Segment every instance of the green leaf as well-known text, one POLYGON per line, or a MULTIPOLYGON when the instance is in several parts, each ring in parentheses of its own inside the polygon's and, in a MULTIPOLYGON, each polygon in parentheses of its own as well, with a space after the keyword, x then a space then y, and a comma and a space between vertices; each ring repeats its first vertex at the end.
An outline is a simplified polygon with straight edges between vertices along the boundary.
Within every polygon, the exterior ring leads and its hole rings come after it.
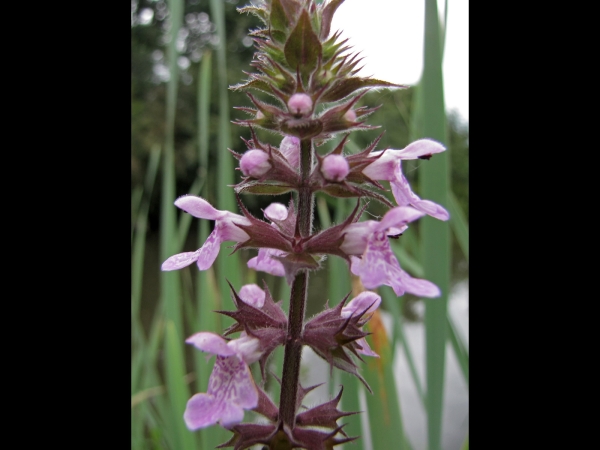
POLYGON ((338 81, 329 88, 320 99, 322 102, 332 102, 341 100, 359 89, 363 89, 373 87, 402 88, 406 88, 409 86, 400 85, 376 79, 355 77, 345 78, 338 81))
POLYGON ((452 192, 449 192, 448 197, 448 204, 450 216, 450 224, 462 251, 467 261, 469 258, 469 227, 465 216, 455 196, 452 192))
POLYGON ((289 186, 272 184, 255 182, 251 182, 235 188, 236 193, 254 194, 263 195, 278 195, 290 192, 293 188, 289 186))
POLYGON ((289 67, 295 70, 299 69, 301 74, 305 79, 317 67, 318 61, 322 51, 320 40, 313 30, 307 10, 303 10, 298 22, 285 43, 284 50, 285 57, 288 63, 289 67))
POLYGON ((284 10, 280 0, 272 0, 271 5, 271 10, 269 18, 270 19, 271 31, 273 34, 273 30, 278 30, 282 31, 285 39, 286 33, 289 29, 290 25, 290 22, 284 10))
MULTIPOLYGON (((451 262, 450 229, 449 223, 426 216, 419 222, 424 278, 438 285, 442 293, 439 298, 425 299, 425 331, 427 406, 428 424, 428 450, 441 450, 441 437, 447 335, 447 306, 450 287, 450 268, 451 262)), ((443 87, 441 36, 437 0, 425 0, 425 32, 423 74, 417 90, 417 106, 414 121, 416 128, 416 138, 427 137, 447 144, 447 126, 443 87)), ((449 158, 446 151, 419 167, 419 186, 422 197, 447 207, 449 187, 449 158)))

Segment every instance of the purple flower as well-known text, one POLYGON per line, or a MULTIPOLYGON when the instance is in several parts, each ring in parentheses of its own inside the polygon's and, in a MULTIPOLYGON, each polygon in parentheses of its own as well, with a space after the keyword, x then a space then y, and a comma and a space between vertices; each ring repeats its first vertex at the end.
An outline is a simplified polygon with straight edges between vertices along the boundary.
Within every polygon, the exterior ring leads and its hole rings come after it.
POLYGON ((163 271, 177 270, 196 262, 198 266, 199 270, 205 270, 211 267, 215 260, 219 252, 221 242, 228 241, 243 242, 249 239, 249 236, 235 224, 250 225, 250 221, 244 217, 227 211, 221 211, 216 209, 205 200, 199 197, 188 195, 179 198, 175 201, 175 205, 195 217, 203 219, 216 220, 214 229, 205 242, 202 247, 194 252, 185 252, 174 255, 164 261, 161 267, 163 271))
POLYGON ((390 209, 384 216, 380 222, 368 221, 351 224, 346 227, 343 242, 340 249, 351 256, 351 272, 360 277, 362 284, 368 289, 373 289, 383 285, 388 285, 392 287, 396 295, 400 296, 407 292, 418 296, 429 297, 436 297, 440 295, 440 290, 436 285, 426 280, 413 278, 402 270, 392 250, 387 236, 401 233, 407 228, 407 224, 423 216, 424 212, 408 206, 401 206, 390 209), (361 259, 354 255, 362 255, 361 259))
MULTIPOLYGON (((435 141, 428 139, 421 139, 410 144, 402 150, 398 150, 390 149, 384 150, 383 155, 367 166, 362 172, 371 179, 379 181, 383 180, 390 181, 392 192, 399 206, 412 206, 422 212, 438 219, 443 220, 449 220, 449 213, 441 206, 429 200, 423 200, 412 191, 409 184, 402 172, 401 165, 401 160, 423 159, 427 159, 434 154, 442 152, 446 150, 443 145, 435 141)), ((378 156, 383 152, 372 152, 369 156, 378 156)))
MULTIPOLYGON (((372 314, 379 306, 381 302, 381 297, 374 292, 364 291, 351 300, 348 304, 343 307, 341 311, 341 316, 345 318, 355 315, 372 314)), ((372 351, 365 338, 360 338, 355 342, 363 348, 361 349, 357 349, 358 352, 367 356, 379 357, 379 355, 372 351)))
POLYGON ((200 332, 190 337, 186 341, 202 351, 218 355, 209 380, 207 392, 195 394, 188 402, 184 414, 184 421, 190 430, 195 430, 219 423, 224 427, 229 428, 241 422, 244 415, 244 409, 254 409, 258 403, 258 391, 251 374, 248 365, 258 360, 262 354, 259 349, 259 341, 253 337, 244 336, 238 339, 227 341, 218 335, 206 332, 200 332))

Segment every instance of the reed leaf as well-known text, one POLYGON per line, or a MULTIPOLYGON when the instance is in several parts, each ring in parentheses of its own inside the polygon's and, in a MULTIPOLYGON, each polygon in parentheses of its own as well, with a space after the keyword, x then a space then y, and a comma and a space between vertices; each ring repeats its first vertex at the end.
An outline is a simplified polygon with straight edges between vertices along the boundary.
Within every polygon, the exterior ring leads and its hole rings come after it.
MULTIPOLYGON (((447 334, 447 306, 450 283, 450 245, 449 224, 429 217, 424 217, 420 222, 421 252, 425 278, 437 284, 443 293, 440 298, 425 300, 425 329, 427 404, 427 430, 429 450, 441 450, 441 430, 443 410, 443 396, 445 373, 445 353, 447 334)), ((442 38, 436 0, 425 0, 425 29, 423 74, 417 89, 416 117, 413 121, 415 137, 428 137, 447 144, 447 127, 444 100, 442 65, 442 38)), ((419 184, 421 197, 443 205, 448 206, 449 178, 449 163, 448 152, 444 152, 419 167, 419 184)))
POLYGON ((450 225, 466 260, 469 261, 469 229, 467 220, 455 196, 452 192, 449 192, 448 199, 448 209, 451 216, 450 221, 450 225))

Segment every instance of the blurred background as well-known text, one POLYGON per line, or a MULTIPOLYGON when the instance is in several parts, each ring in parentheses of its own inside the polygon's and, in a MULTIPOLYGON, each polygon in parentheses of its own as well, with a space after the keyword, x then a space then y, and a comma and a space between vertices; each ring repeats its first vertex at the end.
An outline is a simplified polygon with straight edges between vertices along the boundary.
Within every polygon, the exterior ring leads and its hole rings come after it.
MULTIPOLYGON (((201 195, 219 209, 238 211, 231 185, 240 181, 235 162, 227 148, 243 154, 250 130, 230 123, 248 116, 233 107, 251 105, 246 95, 227 88, 245 80, 254 51, 248 31, 261 25, 256 17, 237 13, 236 8, 250 2, 243 0, 131 0, 131 129, 132 355, 132 449, 210 449, 228 440, 232 434, 216 427, 191 434, 181 420, 186 401, 195 393, 205 391, 212 364, 183 344, 186 337, 200 330, 220 332, 231 322, 210 311, 232 308, 226 280, 238 289, 244 284, 266 282, 274 297, 286 306, 289 289, 282 279, 249 270, 244 263, 257 252, 245 251, 230 255, 225 243, 213 268, 200 274, 194 265, 175 273, 160 273, 160 265, 167 256, 201 247, 213 224, 180 214, 172 202, 182 194, 201 195)), ((409 294, 398 299, 386 286, 378 291, 384 300, 381 316, 391 348, 380 360, 391 362, 383 369, 362 363, 361 371, 372 387, 387 389, 371 396, 355 378, 334 371, 334 381, 314 391, 313 404, 329 400, 343 383, 342 410, 366 412, 342 419, 349 436, 362 435, 361 439, 343 447, 358 449, 402 448, 451 450, 468 447, 468 286, 469 142, 468 113, 445 107, 443 99, 432 105, 419 89, 426 82, 442 84, 444 80, 427 79, 432 63, 423 60, 416 79, 402 79, 402 75, 388 77, 378 69, 369 70, 369 43, 363 44, 365 75, 411 86, 405 89, 371 91, 360 100, 359 106, 381 106, 365 123, 381 128, 353 133, 346 149, 351 152, 363 149, 385 130, 376 150, 404 147, 414 139, 427 136, 444 142, 450 192, 441 203, 452 213, 446 238, 449 251, 447 296, 441 313, 427 313, 426 302, 409 294), (435 107, 445 112, 442 121, 427 128, 428 112, 435 107), (427 396, 427 384, 440 387, 427 396), (383 447, 387 441, 399 447, 383 447)), ((334 305, 349 292, 352 281, 345 263, 332 257, 327 262, 327 268, 311 276, 307 317, 321 311, 326 301, 334 305)), ((436 2, 421 1, 421 34, 408 42, 389 42, 390 48, 413 45, 426 52, 431 48, 424 31, 438 25, 433 49, 441 43, 433 62, 441 67, 447 16, 453 6, 452 0, 431 12, 436 2)), ((426 233, 417 222, 393 245, 401 265, 414 276, 426 276, 432 263, 422 255, 421 242, 426 233)), ((320 229, 343 220, 355 203, 318 196, 315 228, 320 229)), ((329 378, 329 368, 309 352, 303 382, 315 384, 329 378)), ((431 159, 403 162, 403 169, 415 192, 427 188, 420 177, 431 159)), ((244 203, 255 216, 263 218, 261 210, 274 200, 287 204, 290 196, 241 196, 244 203)), ((355 41, 343 22, 356 24, 356 16, 342 17, 345 8, 356 10, 357 0, 347 0, 340 8, 331 31, 339 27, 357 48, 364 41, 355 41)), ((259 131, 260 140, 279 146, 280 137, 259 131)), ((271 365, 274 374, 281 365, 282 352, 275 352, 271 365)), ((277 382, 269 376, 265 387, 277 398, 277 382)), ((382 215, 386 209, 374 204, 368 213, 382 215)), ((340 141, 336 138, 318 150, 322 154, 340 141)), ((253 420, 253 413, 246 413, 246 420, 253 420)))

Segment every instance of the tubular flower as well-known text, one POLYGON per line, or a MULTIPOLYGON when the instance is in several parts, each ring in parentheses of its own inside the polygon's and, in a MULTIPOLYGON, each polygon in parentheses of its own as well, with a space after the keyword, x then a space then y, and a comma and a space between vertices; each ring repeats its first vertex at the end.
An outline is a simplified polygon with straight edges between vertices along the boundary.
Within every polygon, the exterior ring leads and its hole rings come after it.
POLYGON ((401 160, 428 159, 434 154, 447 150, 443 145, 430 139, 421 139, 410 144, 402 150, 397 150, 391 149, 370 153, 369 156, 376 156, 381 155, 361 172, 371 179, 380 181, 383 180, 390 181, 392 192, 399 206, 412 206, 422 212, 440 220, 449 220, 449 214, 443 207, 429 200, 423 200, 413 192, 401 169, 401 160))
POLYGON ((428 297, 436 297, 440 295, 440 290, 436 285, 426 280, 413 278, 402 270, 392 250, 387 236, 401 233, 407 228, 407 224, 423 216, 424 212, 408 206, 399 206, 388 211, 380 222, 368 221, 347 225, 341 250, 350 255, 352 273, 360 277, 362 284, 368 289, 374 289, 382 285, 387 285, 392 287, 397 296, 401 296, 406 292, 419 296, 428 297), (361 259, 354 255, 361 254, 361 259))
POLYGON ((243 421, 244 409, 254 409, 258 403, 258 392, 247 364, 257 361, 261 356, 258 340, 251 337, 245 336, 228 342, 220 336, 206 332, 199 332, 189 338, 185 342, 192 344, 200 350, 218 355, 209 380, 207 392, 195 394, 188 402, 184 414, 184 420, 189 430, 195 430, 219 423, 225 428, 229 428, 243 421))
POLYGON ((221 243, 225 241, 243 242, 249 239, 248 234, 236 226, 237 224, 246 225, 250 225, 250 221, 243 216, 226 211, 221 211, 216 209, 205 200, 199 197, 188 195, 178 198, 175 202, 176 206, 195 217, 203 219, 215 220, 215 226, 213 231, 209 236, 201 248, 193 252, 185 252, 174 255, 164 261, 161 267, 162 271, 168 271, 180 269, 196 262, 198 266, 199 270, 205 270, 211 267, 215 260, 219 252, 221 243))

